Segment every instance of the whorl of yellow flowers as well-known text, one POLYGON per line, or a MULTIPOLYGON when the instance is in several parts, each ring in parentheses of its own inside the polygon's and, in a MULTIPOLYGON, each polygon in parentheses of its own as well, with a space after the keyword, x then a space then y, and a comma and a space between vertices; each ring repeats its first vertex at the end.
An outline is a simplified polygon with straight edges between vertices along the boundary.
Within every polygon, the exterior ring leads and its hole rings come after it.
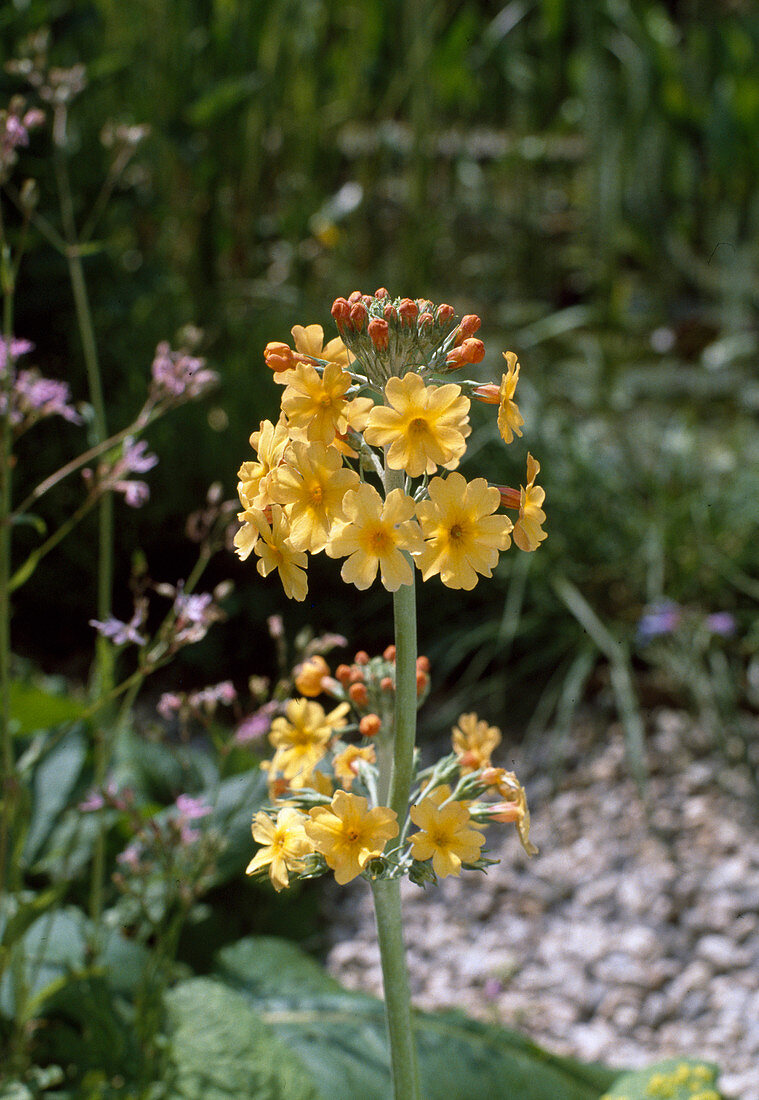
POLYGON ((457 319, 451 306, 422 300, 392 299, 383 287, 372 296, 356 293, 336 300, 331 310, 340 336, 325 343, 321 325, 293 327, 294 349, 282 342, 268 343, 263 356, 283 389, 278 423, 264 420, 249 439, 258 459, 245 461, 239 469, 240 526, 234 542, 242 560, 255 553, 263 577, 276 570, 288 597, 304 601, 307 591, 307 555, 322 552, 344 560, 342 578, 364 590, 379 577, 389 592, 412 582, 414 565, 425 581, 437 575, 448 588, 471 590, 482 576, 490 577, 501 553, 514 541, 521 551, 534 551, 545 537, 544 489, 535 484, 540 464, 528 453, 525 485, 518 489, 490 484, 483 477, 467 482, 457 470, 466 450, 471 399, 498 406, 498 429, 506 444, 522 434, 523 419, 514 398, 520 368, 513 352, 503 353, 508 367, 499 384, 451 379, 451 372, 484 359, 484 344, 474 336, 481 322, 474 314, 457 319), (501 506, 516 511, 515 521, 498 511, 501 506))

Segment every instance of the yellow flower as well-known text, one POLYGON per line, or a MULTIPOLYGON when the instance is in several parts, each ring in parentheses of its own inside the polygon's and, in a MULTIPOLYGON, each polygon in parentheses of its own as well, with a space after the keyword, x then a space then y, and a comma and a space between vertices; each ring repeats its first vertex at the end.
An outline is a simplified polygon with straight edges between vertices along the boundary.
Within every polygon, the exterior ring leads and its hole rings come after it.
POLYGON ((287 386, 282 395, 281 406, 286 418, 290 437, 331 444, 336 435, 345 435, 350 427, 363 426, 373 404, 369 398, 357 398, 352 401, 346 398, 346 393, 353 383, 351 377, 335 363, 329 363, 321 374, 310 363, 302 363, 287 374, 287 386))
POLYGON ((273 472, 270 490, 278 502, 286 508, 290 525, 289 538, 295 549, 315 553, 323 549, 330 538, 335 521, 342 517, 342 504, 345 493, 359 484, 359 478, 355 472, 343 467, 341 456, 336 450, 321 443, 307 443, 295 441, 286 452, 286 461, 273 472))
POLYGON ((271 509, 271 527, 264 512, 252 510, 243 514, 256 529, 260 536, 253 545, 256 555, 261 559, 257 564, 257 570, 264 577, 268 576, 273 570, 277 570, 286 595, 298 601, 303 601, 307 593, 306 554, 295 548, 289 537, 290 532, 287 519, 281 507, 273 505, 271 509))
POLYGON ((305 832, 304 825, 307 820, 306 816, 295 808, 285 807, 279 811, 275 822, 263 811, 256 814, 252 826, 253 839, 263 846, 246 868, 246 874, 252 874, 268 866, 269 877, 277 892, 289 886, 289 872, 302 870, 303 857, 313 852, 313 846, 305 832))
POLYGON ((459 764, 463 771, 474 771, 489 765, 492 752, 501 741, 501 732, 497 727, 489 726, 485 720, 478 720, 476 713, 462 714, 452 732, 452 742, 454 751, 459 760, 459 764))
POLYGON ((513 440, 514 435, 522 436, 521 426, 525 424, 515 400, 513 400, 519 376, 520 368, 516 355, 512 352, 504 352, 503 356, 508 365, 508 373, 502 376, 499 395, 500 401, 497 422, 502 437, 507 444, 513 440))
POLYGON ((460 473, 453 473, 445 479, 435 477, 429 484, 430 499, 417 504, 417 515, 426 541, 423 550, 415 559, 425 581, 439 573, 442 581, 449 588, 471 590, 477 584, 478 573, 491 578, 493 568, 497 563, 499 551, 509 548, 512 523, 508 517, 493 515, 501 500, 498 489, 488 486, 484 478, 477 478, 468 484, 460 473))
POLYGON ((547 536, 540 528, 547 518, 541 506, 545 499, 545 492, 543 488, 534 484, 536 478, 541 466, 528 452, 527 463, 527 486, 520 489, 520 500, 519 517, 514 526, 514 542, 522 551, 534 551, 547 536))
POLYGON ((312 698, 316 697, 322 693, 322 681, 330 672, 329 666, 321 655, 312 655, 295 669, 294 682, 297 689, 302 695, 312 698))
POLYGON ((237 555, 242 561, 246 560, 254 549, 260 537, 260 532, 255 520, 254 510, 257 514, 258 510, 248 509, 236 515, 242 525, 234 535, 233 543, 237 555))
POLYGON ((281 418, 275 426, 268 420, 260 421, 260 430, 251 434, 250 443, 258 455, 259 461, 247 461, 242 464, 238 472, 238 493, 244 509, 254 508, 263 509, 274 502, 267 492, 269 475, 280 463, 289 440, 285 419, 281 418))
POLYGON ((339 790, 334 795, 330 806, 315 806, 310 812, 311 821, 306 823, 305 829, 316 850, 324 856, 328 865, 334 870, 336 880, 341 886, 351 881, 363 871, 369 860, 381 853, 387 841, 398 835, 397 814, 387 807, 375 807, 369 810, 367 799, 339 790))
POLYGON ((462 802, 454 801, 441 805, 452 794, 448 786, 440 786, 410 809, 411 820, 422 830, 410 836, 413 858, 421 861, 432 858, 433 869, 440 878, 460 874, 462 863, 471 863, 476 861, 485 842, 485 835, 470 827, 471 816, 468 809, 462 802))
POLYGON ((489 781, 489 786, 498 791, 503 801, 490 806, 489 819, 503 823, 515 822, 520 841, 526 853, 530 856, 537 854, 538 849, 529 839, 531 821, 525 791, 514 773, 501 768, 493 768, 482 775, 483 781, 489 781))
POLYGON ((273 721, 268 739, 277 751, 271 764, 272 770, 281 772, 286 779, 291 780, 304 774, 310 774, 326 752, 328 744, 336 730, 344 727, 346 723, 345 716, 350 709, 348 703, 341 703, 327 715, 321 705, 307 699, 290 700, 285 709, 285 715, 276 717, 273 721))
POLYGON ((376 761, 376 753, 374 747, 370 745, 363 748, 353 745, 349 745, 340 753, 335 755, 333 762, 333 768, 335 775, 342 783, 344 788, 349 791, 358 772, 358 761, 363 760, 374 765, 376 761))
POLYGON ((352 358, 342 340, 338 337, 331 340, 325 345, 323 328, 318 323, 306 326, 294 325, 291 331, 297 352, 335 364, 344 369, 350 365, 352 358))
POLYGON ((392 470, 405 470, 411 477, 434 473, 438 465, 454 470, 466 449, 465 440, 471 430, 468 420, 469 400, 458 385, 451 383, 440 386, 426 386, 419 375, 408 372, 404 378, 390 377, 385 388, 386 406, 375 406, 370 412, 364 435, 367 442, 373 445, 388 446, 387 463, 392 470))
POLYGON ((391 490, 385 501, 371 485, 364 483, 346 494, 343 503, 343 512, 347 522, 338 524, 325 550, 330 557, 348 557, 341 570, 342 579, 362 590, 367 589, 375 579, 379 567, 383 586, 390 591, 396 591, 401 585, 413 583, 413 569, 404 551, 420 551, 422 547, 421 532, 414 518, 414 501, 399 489, 391 490))

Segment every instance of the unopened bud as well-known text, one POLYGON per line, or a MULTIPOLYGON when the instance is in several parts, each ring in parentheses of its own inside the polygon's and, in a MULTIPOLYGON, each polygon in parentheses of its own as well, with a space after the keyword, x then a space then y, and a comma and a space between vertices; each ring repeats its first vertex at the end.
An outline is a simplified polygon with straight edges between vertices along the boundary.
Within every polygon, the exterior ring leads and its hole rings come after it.
POLYGON ((398 318, 398 313, 395 307, 389 304, 383 308, 383 315, 386 321, 389 323, 397 322, 398 318))
POLYGON ((387 646, 383 653, 383 658, 387 661, 395 661, 396 657, 396 646, 392 644, 387 646))
POLYGON ((365 683, 352 683, 349 689, 348 693, 353 703, 360 707, 362 707, 366 705, 368 701, 368 692, 365 683))
POLYGON ((354 304, 359 301, 363 298, 363 293, 355 289, 348 297, 348 301, 350 305, 354 304))
POLYGON ((362 650, 356 652, 354 660, 356 664, 361 665, 367 665, 370 659, 368 653, 362 650))
POLYGON ((466 339, 472 337, 479 329, 481 325, 481 319, 476 315, 465 315, 460 322, 456 343, 461 343, 466 339))
POLYGON ((360 734, 365 737, 372 737, 377 735, 381 728, 381 721, 378 715, 374 714, 367 714, 360 719, 359 728, 360 734))
POLYGON ((362 301, 356 301, 350 308, 350 322, 351 326, 354 330, 359 331, 364 327, 368 315, 366 307, 362 301))
POLYGON ((417 695, 420 696, 426 688, 428 681, 428 677, 426 673, 420 670, 417 670, 416 677, 416 687, 417 695))
POLYGON ((374 316, 368 325, 368 333, 374 345, 377 350, 384 350, 388 347, 389 337, 389 329, 387 321, 374 316))
POLYGON ((395 690, 395 684, 391 676, 386 676, 381 679, 380 683, 380 687, 382 691, 386 692, 390 692, 395 690))
POLYGON ((329 667, 323 657, 314 655, 300 665, 296 670, 294 679, 295 685, 301 695, 312 698, 322 694, 322 681, 329 673, 329 667))
POLYGON ((269 342, 264 349, 264 358, 267 365, 275 374, 292 368, 295 364, 295 359, 293 351, 287 344, 280 342, 269 342))
POLYGON ((419 311, 416 302, 405 297, 400 303, 398 307, 398 312, 404 325, 410 325, 414 323, 418 315, 419 311))
POLYGON ((450 350, 446 358, 446 363, 451 370, 466 364, 475 364, 481 362, 485 354, 485 348, 483 343, 480 339, 467 338, 458 346, 450 350))
POLYGON ((335 671, 335 675, 338 681, 345 687, 347 687, 351 681, 351 668, 346 664, 340 664, 335 671))
POLYGON ((421 670, 425 672, 429 672, 430 668, 430 663, 429 658, 425 655, 419 655, 416 660, 416 667, 421 670))
POLYGON ((489 404, 500 404, 500 387, 493 383, 487 383, 476 387, 472 392, 472 396, 482 403, 489 404))
POLYGON ((512 508, 519 509, 521 506, 521 494, 519 490, 503 486, 497 486, 501 499, 500 504, 507 508, 512 508))
POLYGON ((339 297, 333 303, 331 310, 331 314, 336 323, 339 330, 348 323, 350 315, 350 306, 348 302, 345 298, 339 297))
POLYGON ((452 320, 455 315, 455 310, 450 304, 441 304, 437 309, 435 316, 437 323, 441 325, 447 324, 452 320))
POLYGON ((379 287, 375 292, 374 297, 378 299, 381 298, 389 298, 389 291, 384 287, 379 287))
POLYGON ((433 323, 433 317, 431 313, 427 312, 422 312, 419 316, 417 324, 419 331, 432 327, 433 323))

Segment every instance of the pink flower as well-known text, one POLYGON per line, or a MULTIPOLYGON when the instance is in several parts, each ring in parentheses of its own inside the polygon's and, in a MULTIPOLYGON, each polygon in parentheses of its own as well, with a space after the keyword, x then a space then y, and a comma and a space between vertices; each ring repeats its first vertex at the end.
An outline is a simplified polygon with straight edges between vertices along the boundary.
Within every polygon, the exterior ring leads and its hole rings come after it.
POLYGON ((199 397, 218 381, 218 373, 205 368, 205 360, 191 356, 183 351, 173 352, 167 342, 161 342, 157 347, 151 369, 153 382, 151 392, 154 402, 167 401, 173 404, 199 397))

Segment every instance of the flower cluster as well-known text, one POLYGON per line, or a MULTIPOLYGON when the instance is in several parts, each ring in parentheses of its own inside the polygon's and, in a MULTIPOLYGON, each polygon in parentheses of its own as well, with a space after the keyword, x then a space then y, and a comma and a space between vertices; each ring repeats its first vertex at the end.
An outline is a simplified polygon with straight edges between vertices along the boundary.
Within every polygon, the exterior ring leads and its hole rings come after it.
POLYGON ((240 527, 233 542, 241 560, 255 553, 262 577, 276 571, 288 597, 303 601, 307 592, 307 555, 321 553, 342 560, 342 579, 364 591, 378 578, 389 592, 412 583, 415 567, 425 581, 437 575, 448 588, 471 590, 482 576, 490 577, 501 553, 514 541, 520 549, 533 552, 545 537, 544 490, 536 484, 540 464, 528 453, 525 485, 518 489, 495 485, 480 477, 467 481, 457 469, 466 451, 471 400, 498 405, 498 429, 506 444, 519 435, 524 422, 514 398, 520 368, 514 353, 504 353, 507 369, 499 385, 451 378, 451 372, 484 359, 484 344, 474 336, 481 322, 475 315, 456 318, 452 307, 421 300, 393 299, 383 287, 372 296, 356 293, 336 300, 331 310, 341 337, 325 343, 321 325, 293 327, 294 349, 282 342, 268 343, 263 356, 283 390, 278 422, 264 420, 249 439, 257 458, 243 463, 239 471, 240 527), (502 506, 518 513, 514 521, 497 510, 502 506))
MULTIPOLYGON (((387 792, 379 789, 378 757, 392 742, 392 704, 395 687, 394 646, 375 658, 360 650, 351 664, 340 664, 332 675, 323 657, 310 657, 296 672, 295 682, 304 695, 288 700, 271 723, 268 739, 275 753, 261 765, 267 771, 272 806, 256 813, 251 831, 260 848, 247 868, 249 874, 267 872, 276 890, 288 887, 291 877, 313 877, 332 870, 338 883, 345 884, 360 875, 371 878, 408 876, 418 884, 461 873, 462 868, 484 869, 491 862, 481 853, 486 839, 480 829, 492 821, 514 823, 528 855, 536 851, 529 839, 530 820, 524 790, 513 773, 492 765, 491 754, 501 740, 500 731, 472 714, 462 715, 452 734, 452 752, 415 776, 405 822, 385 804, 387 792), (328 695, 334 705, 329 710, 315 699, 320 694, 328 695)), ((429 661, 420 656, 417 666, 417 682, 420 698, 428 687, 429 661)))
POLYGON ((74 424, 83 424, 81 415, 71 402, 71 394, 68 384, 63 381, 45 377, 34 367, 15 371, 15 360, 33 350, 32 342, 12 337, 7 344, 4 338, 0 336, 0 416, 6 416, 16 436, 20 436, 41 419, 56 415, 74 424))

